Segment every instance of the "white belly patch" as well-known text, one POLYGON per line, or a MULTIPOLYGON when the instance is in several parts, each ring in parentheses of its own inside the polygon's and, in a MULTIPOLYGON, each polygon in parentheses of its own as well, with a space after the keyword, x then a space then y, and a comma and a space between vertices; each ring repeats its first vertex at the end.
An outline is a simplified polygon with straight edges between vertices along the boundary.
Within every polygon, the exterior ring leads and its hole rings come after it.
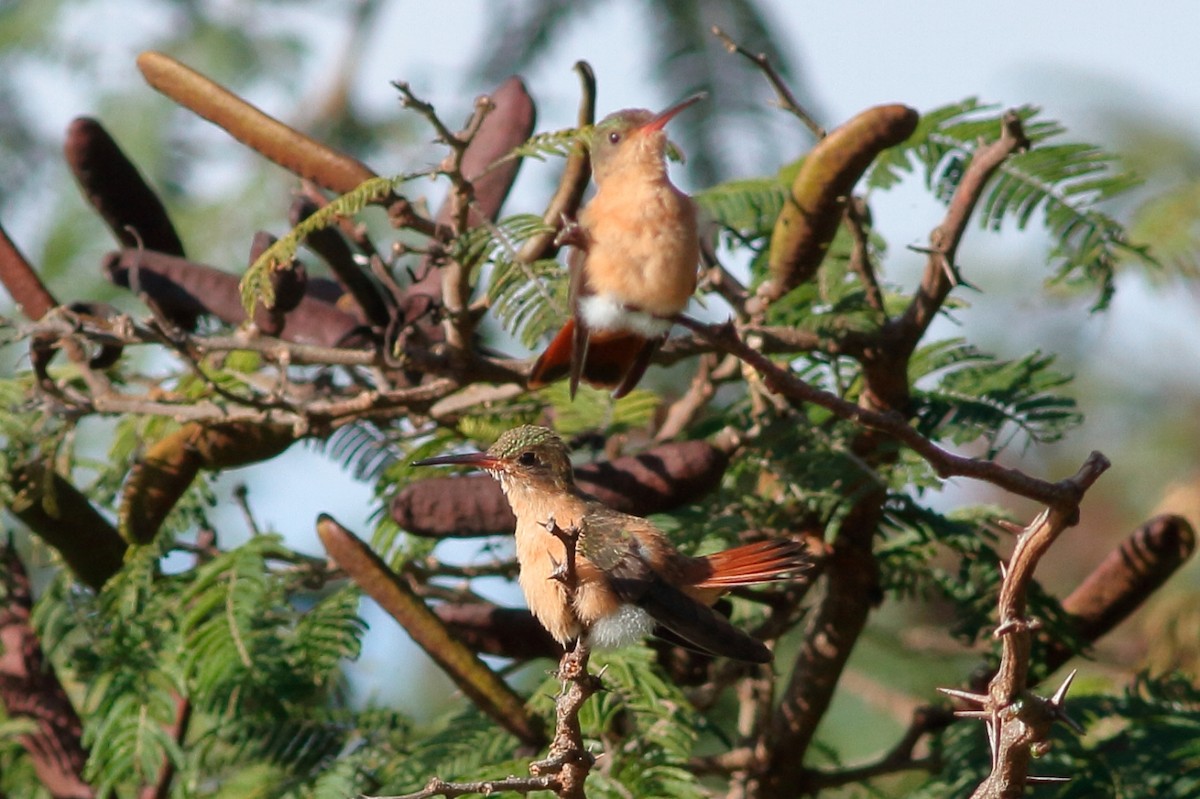
POLYGON ((588 634, 588 641, 595 648, 609 649, 623 647, 646 638, 654 630, 655 622, 646 611, 633 605, 626 604, 620 606, 617 612, 595 622, 591 627, 588 634))
POLYGON ((636 333, 646 338, 655 338, 666 333, 671 327, 671 321, 640 310, 632 309, 612 295, 595 294, 581 298, 579 304, 580 315, 589 329, 608 331, 624 331, 636 333))

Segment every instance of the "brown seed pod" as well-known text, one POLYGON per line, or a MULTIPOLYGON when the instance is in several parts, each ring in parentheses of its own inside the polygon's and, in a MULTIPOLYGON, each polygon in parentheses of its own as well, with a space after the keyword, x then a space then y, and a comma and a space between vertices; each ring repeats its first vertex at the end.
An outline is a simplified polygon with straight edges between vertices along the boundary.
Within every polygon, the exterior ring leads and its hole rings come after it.
POLYGON ((907 139, 915 130, 919 117, 916 111, 902 104, 876 106, 864 111, 823 138, 805 158, 793 182, 788 199, 776 222, 769 251, 770 278, 759 287, 757 294, 760 302, 772 302, 811 278, 817 271, 836 233, 853 187, 880 152, 907 139))
POLYGON ((42 281, 32 266, 0 225, 0 281, 26 317, 32 320, 38 320, 58 304, 56 300, 42 281))
POLYGON ((123 491, 118 514, 118 528, 124 539, 133 544, 145 544, 152 540, 167 515, 190 485, 201 469, 215 470, 242 466, 272 458, 287 449, 297 438, 291 425, 233 422, 207 425, 192 421, 151 445, 131 469, 123 491))
POLYGON ((303 134, 270 116, 206 77, 162 53, 147 50, 137 57, 138 68, 151 86, 181 105, 222 128, 239 141, 292 172, 338 194, 348 193, 365 181, 377 176, 366 165, 303 134))
POLYGON ((465 694, 498 723, 529 746, 539 747, 546 742, 541 718, 530 714, 523 700, 473 652, 452 634, 427 604, 360 539, 329 516, 322 514, 317 521, 317 532, 329 555, 361 589, 402 625, 413 639, 442 669, 465 694))
POLYGON ((85 197, 104 220, 123 247, 142 247, 182 257, 185 253, 182 243, 170 220, 160 199, 113 139, 97 120, 87 117, 77 117, 68 126, 64 150, 65 158, 85 197))
MULTIPOLYGON (((190 329, 199 315, 210 314, 231 325, 241 324, 246 319, 241 303, 237 276, 207 265, 148 250, 126 250, 106 255, 102 268, 110 281, 120 286, 132 289, 136 273, 136 287, 156 303, 161 311, 174 322, 190 329)), ((333 346, 362 347, 371 340, 369 333, 355 317, 307 293, 295 309, 287 315, 287 328, 280 333, 281 338, 299 343, 333 346)))
POLYGON ((543 657, 556 659, 562 656, 563 649, 527 609, 497 606, 489 603, 474 602, 462 604, 445 603, 434 606, 433 610, 450 632, 472 650, 479 653, 524 660, 543 657))
MULTIPOLYGON (((669 442, 637 455, 578 467, 574 474, 579 488, 613 509, 641 516, 667 511, 695 501, 716 487, 728 464, 727 454, 703 441, 669 442)), ((431 477, 409 484, 393 498, 390 511, 393 519, 405 530, 415 535, 431 537, 471 537, 513 533, 516 521, 498 484, 487 475, 474 474, 460 477, 431 477)))
POLYGON ((71 482, 39 462, 20 464, 14 468, 10 478, 14 496, 10 510, 37 535, 59 552, 64 561, 81 582, 97 590, 122 567, 127 545, 112 525, 71 482))

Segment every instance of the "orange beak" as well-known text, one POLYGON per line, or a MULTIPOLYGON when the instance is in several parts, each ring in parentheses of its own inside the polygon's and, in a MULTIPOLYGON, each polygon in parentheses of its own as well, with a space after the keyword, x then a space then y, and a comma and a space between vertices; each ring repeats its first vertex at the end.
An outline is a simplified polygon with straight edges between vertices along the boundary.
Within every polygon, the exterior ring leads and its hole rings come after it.
POLYGON ((439 456, 414 462, 412 466, 462 465, 466 465, 481 469, 496 469, 500 464, 502 460, 483 452, 458 454, 439 456))
POLYGON ((660 130, 674 117, 682 111, 707 97, 707 93, 701 91, 691 96, 661 112, 639 127, 640 131, 646 132, 660 130))

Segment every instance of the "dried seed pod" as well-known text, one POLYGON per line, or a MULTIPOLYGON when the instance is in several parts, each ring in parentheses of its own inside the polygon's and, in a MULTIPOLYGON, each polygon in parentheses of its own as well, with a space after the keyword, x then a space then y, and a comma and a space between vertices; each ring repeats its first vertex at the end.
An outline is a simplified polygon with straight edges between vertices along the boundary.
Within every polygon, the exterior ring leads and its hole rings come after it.
POLYGON ((915 129, 919 118, 916 111, 906 106, 895 104, 877 106, 864 111, 835 130, 819 142, 805 158, 792 184, 788 199, 776 222, 769 251, 770 278, 761 285, 757 293, 760 302, 772 302, 815 275, 836 233, 853 187, 880 152, 907 139, 915 129))
POLYGON ((232 422, 207 425, 192 421, 151 445, 132 467, 124 488, 118 513, 118 528, 122 536, 132 544, 143 544, 152 540, 167 515, 190 485, 201 469, 215 470, 242 466, 272 458, 287 449, 297 438, 291 425, 232 422))
POLYGON ((65 158, 85 197, 104 220, 123 247, 142 247, 182 257, 185 253, 182 243, 169 218, 161 201, 126 155, 98 121, 88 117, 77 117, 68 126, 64 150, 65 158))
POLYGON ((444 603, 434 606, 433 610, 450 632, 474 652, 521 660, 562 657, 563 649, 527 609, 506 607, 480 602, 462 604, 444 603))
POLYGON ((373 599, 405 628, 411 637, 443 670, 465 694, 498 723, 529 746, 539 747, 546 742, 541 719, 530 714, 523 701, 508 684, 453 635, 408 584, 401 579, 360 539, 329 516, 322 514, 317 521, 317 532, 330 557, 373 599))
POLYGON ((222 128, 235 138, 286 169, 323 187, 340 194, 348 193, 364 182, 377 176, 366 165, 315 140, 282 123, 206 77, 162 53, 147 50, 137 57, 137 66, 151 86, 181 105, 222 128))
POLYGON ((127 545, 112 525, 73 484, 43 463, 32 462, 15 466, 10 477, 14 498, 10 507, 13 513, 37 535, 59 552, 66 564, 80 581, 97 590, 122 567, 127 545))
POLYGON ((26 317, 32 320, 38 320, 58 304, 32 266, 9 237, 4 229, 0 226, 0 281, 26 317))
MULTIPOLYGON (((191 328, 199 315, 210 314, 231 325, 241 324, 246 319, 240 300, 238 277, 210 266, 147 250, 126 250, 105 256, 103 268, 110 281, 122 287, 133 288, 135 273, 137 289, 156 303, 161 311, 176 324, 191 328)), ((353 316, 328 303, 306 294, 287 318, 289 324, 280 336, 288 341, 325 346, 363 347, 373 341, 369 331, 353 316)))
MULTIPOLYGON (((1151 519, 1135 530, 1114 550, 1108 554, 1088 577, 1062 601, 1063 609, 1073 616, 1078 636, 1085 641, 1093 642, 1109 632, 1131 614, 1191 557, 1195 549, 1195 532, 1184 517, 1172 515, 1161 515, 1151 519)), ((1045 660, 1056 668, 1075 654, 1060 642, 1050 641, 1045 660)))

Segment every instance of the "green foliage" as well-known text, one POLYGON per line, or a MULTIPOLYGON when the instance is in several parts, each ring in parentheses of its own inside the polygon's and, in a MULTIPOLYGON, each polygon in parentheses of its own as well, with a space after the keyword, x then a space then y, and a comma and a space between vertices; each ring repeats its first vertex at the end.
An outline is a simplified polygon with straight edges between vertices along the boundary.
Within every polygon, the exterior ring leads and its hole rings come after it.
MULTIPOLYGON (((165 549, 151 546, 134 551, 125 569, 97 597, 76 594, 61 580, 39 602, 36 620, 43 641, 54 658, 72 664, 71 676, 86 686, 84 743, 92 749, 86 775, 103 795, 125 795, 132 787, 152 782, 167 761, 182 773, 210 779, 216 775, 242 773, 256 764, 272 766, 270 773, 298 784, 318 779, 329 761, 352 741, 376 735, 342 704, 342 663, 358 654, 363 625, 358 613, 358 593, 347 588, 315 594, 303 587, 305 576, 289 565, 296 559, 277 536, 261 536, 179 573, 165 576, 157 567, 165 549), (179 742, 171 732, 182 702, 190 706, 192 718, 187 739, 179 742)), ((402 719, 391 718, 392 731, 407 729, 402 719)))
POLYGON ((584 146, 591 134, 591 126, 587 126, 580 128, 572 128, 535 134, 497 161, 493 166, 508 160, 527 157, 543 160, 548 156, 565 157, 578 147, 584 146))
POLYGON ((530 347, 555 324, 561 323, 566 311, 566 273, 555 260, 547 259, 530 262, 519 256, 518 249, 523 242, 534 236, 554 232, 539 216, 528 213, 505 218, 493 225, 486 225, 470 230, 452 246, 458 261, 471 268, 490 260, 492 267, 487 292, 493 314, 507 332, 518 338, 524 346, 530 347))
POLYGON ((698 192, 694 197, 702 212, 722 226, 736 232, 745 239, 756 239, 770 234, 787 198, 787 184, 778 178, 772 177, 729 181, 698 192))
POLYGON ((382 777, 381 790, 390 793, 402 793, 417 790, 428 782, 433 772, 445 779, 478 779, 500 778, 525 771, 525 764, 516 762, 512 755, 516 743, 509 735, 501 731, 473 705, 467 705, 450 714, 431 729, 421 731, 401 757, 391 763, 382 777))
MULTIPOLYGON (((1135 187, 1140 179, 1120 167, 1119 158, 1093 145, 1049 142, 1066 131, 1059 123, 1041 118, 1039 108, 1025 106, 1015 109, 1031 146, 1004 161, 988 186, 981 203, 980 225, 996 231, 1007 218, 1023 231, 1039 210, 1054 241, 1051 256, 1056 265, 1051 282, 1097 291, 1096 309, 1105 308, 1113 296, 1115 267, 1122 256, 1133 256, 1148 266, 1156 263, 1146 247, 1128 242, 1123 226, 1099 207, 1135 187)), ((887 189, 900 180, 900 173, 922 168, 926 185, 938 199, 948 203, 978 149, 999 139, 1002 129, 1001 116, 991 107, 972 99, 924 113, 915 133, 903 144, 883 152, 868 175, 868 186, 887 189)))
POLYGON ((1019 434, 1023 434, 1028 442, 1049 443, 1059 440, 1082 421, 1074 399, 1054 392, 1070 383, 1070 378, 1052 369, 1054 358, 1037 353, 1012 361, 998 360, 981 352, 960 339, 950 339, 928 345, 917 352, 910 364, 910 374, 917 387, 914 393, 916 427, 926 436, 961 444, 981 439, 987 443, 987 458, 993 458, 1019 434), (922 383, 933 383, 927 390, 922 383))

